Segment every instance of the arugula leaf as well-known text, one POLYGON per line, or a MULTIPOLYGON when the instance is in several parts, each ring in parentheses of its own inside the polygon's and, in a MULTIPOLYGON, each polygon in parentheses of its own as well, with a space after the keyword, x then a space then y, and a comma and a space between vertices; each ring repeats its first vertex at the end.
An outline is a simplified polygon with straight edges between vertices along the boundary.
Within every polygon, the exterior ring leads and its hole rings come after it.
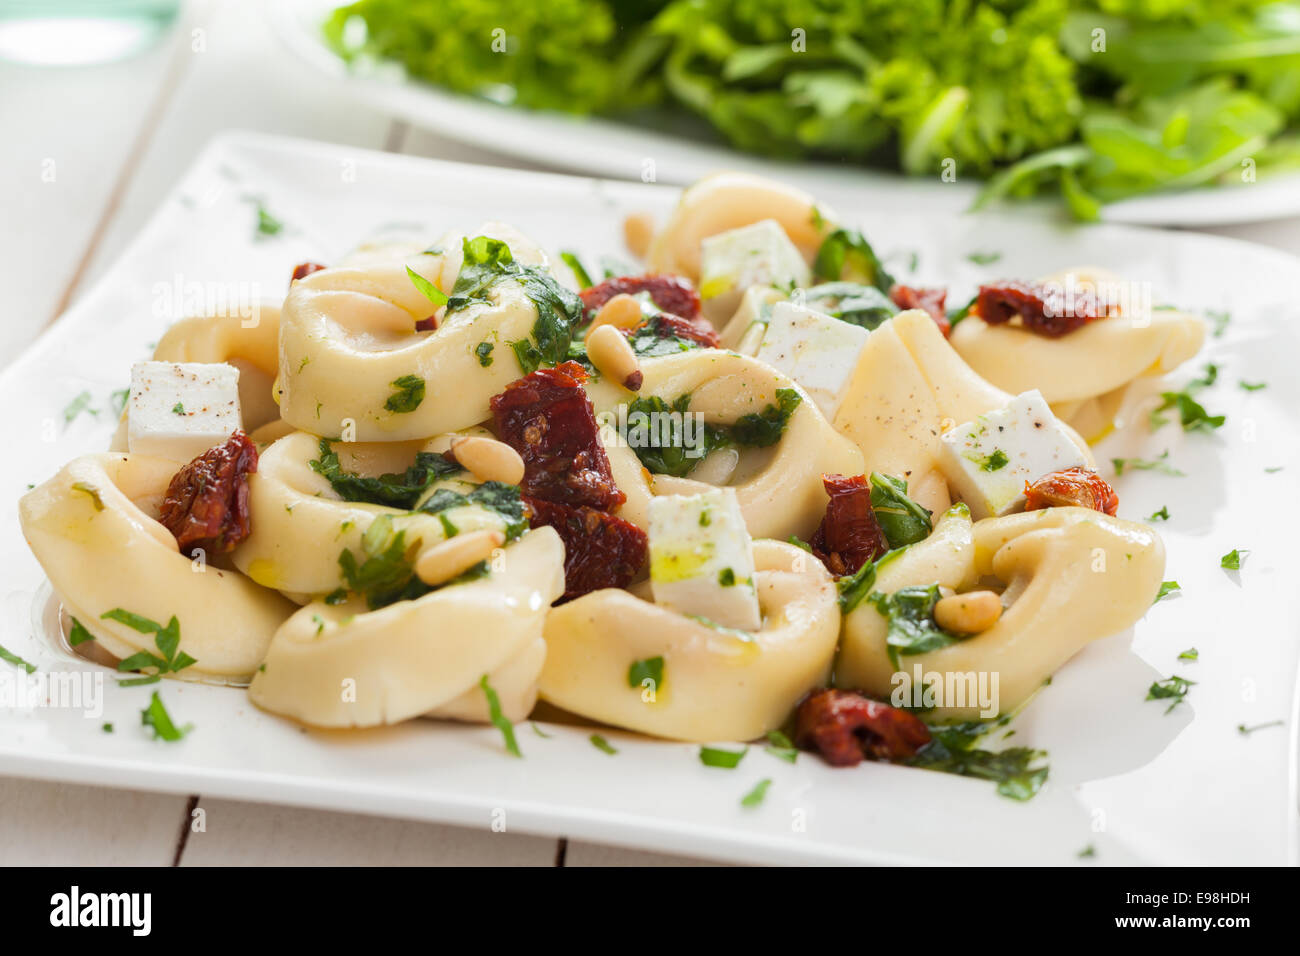
POLYGON ((318 447, 319 458, 308 463, 311 469, 326 478, 335 492, 345 501, 369 503, 410 510, 433 483, 461 473, 463 468, 443 455, 429 452, 418 452, 414 463, 401 473, 386 473, 374 478, 343 470, 338 456, 328 439, 321 438, 318 447))
POLYGON ((499 696, 489 681, 489 675, 484 673, 479 681, 479 685, 483 692, 487 701, 489 709, 489 720, 501 733, 503 737, 506 751, 512 755, 519 758, 523 757, 514 732, 514 726, 505 716, 501 706, 499 696))
POLYGON ((871 489, 871 505, 877 521, 891 548, 898 548, 918 542, 928 537, 932 529, 931 512, 908 497, 906 480, 873 472, 869 478, 871 489))
POLYGON ((940 628, 933 618, 933 610, 940 597, 938 583, 926 587, 917 585, 903 587, 892 594, 874 593, 866 598, 888 622, 886 642, 890 656, 900 670, 899 656, 924 653, 957 643, 963 639, 940 628))
POLYGON ((705 766, 724 769, 733 769, 737 767, 748 751, 748 746, 739 751, 734 751, 703 746, 699 749, 699 759, 705 766))
POLYGON ((395 413, 409 413, 415 411, 424 400, 426 392, 426 384, 424 379, 415 375, 404 375, 389 384, 398 390, 388 397, 384 406, 386 410, 395 413))
POLYGON ((178 742, 193 729, 193 725, 189 724, 179 728, 175 724, 160 698, 159 693, 156 691, 152 693, 149 705, 141 711, 142 726, 151 728, 154 741, 159 739, 169 742, 178 742))

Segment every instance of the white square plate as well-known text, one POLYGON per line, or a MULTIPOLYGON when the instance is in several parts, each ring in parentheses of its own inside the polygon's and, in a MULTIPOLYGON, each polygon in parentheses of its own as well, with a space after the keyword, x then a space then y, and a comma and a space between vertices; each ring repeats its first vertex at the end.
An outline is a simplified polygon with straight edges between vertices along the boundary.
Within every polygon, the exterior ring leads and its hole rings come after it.
MULTIPOLYGON (((1041 793, 1026 804, 1000 798, 989 783, 889 765, 836 770, 805 754, 793 766, 753 748, 735 771, 704 768, 694 747, 607 731, 615 756, 591 746, 587 730, 547 724, 548 739, 519 727, 525 760, 505 756, 497 730, 423 721, 369 731, 314 732, 256 710, 238 689, 178 683, 127 689, 105 680, 102 717, 43 706, 0 706, 0 773, 310 806, 583 838, 662 851, 754 862, 1072 863, 1091 844, 1097 863, 1284 863, 1296 860, 1296 673, 1300 615, 1296 506, 1300 465, 1300 317, 1295 294, 1300 262, 1281 253, 1226 239, 1114 227, 1068 228, 1015 219, 874 217, 862 200, 830 193, 824 197, 898 264, 918 253, 916 282, 948 283, 957 302, 982 278, 1035 275, 1088 262, 1154 282, 1156 301, 1231 312, 1232 321, 1204 356, 1222 370, 1203 402, 1229 420, 1214 436, 1184 435, 1176 428, 1108 441, 1097 456, 1169 453, 1185 478, 1138 471, 1117 479, 1122 515, 1137 519, 1167 505, 1168 578, 1181 582, 1182 595, 1159 603, 1133 631, 1095 643, 1068 664, 1015 720, 1016 742, 1049 750, 1052 775, 1041 793), (195 728, 180 744, 154 742, 140 727, 139 712, 158 688, 174 718, 195 728), (1148 685, 1175 672, 1196 682, 1185 703, 1166 715, 1163 703, 1143 701, 1148 685), (773 781, 763 806, 745 810, 739 800, 762 777, 773 781), (1251 551, 1239 575, 1220 570, 1218 558, 1233 548, 1251 551), (997 265, 977 267, 966 256, 1000 251, 997 265), (1241 391, 1238 379, 1269 382, 1264 391, 1241 391), (1196 664, 1176 660, 1191 645, 1200 649, 1196 664), (1243 735, 1237 726, 1286 722, 1243 735)), ((667 212, 676 189, 464 166, 249 134, 231 134, 212 143, 112 271, 0 378, 0 406, 8 410, 8 450, 3 466, 0 644, 46 671, 104 671, 63 651, 49 638, 53 604, 43 573, 22 540, 14 502, 73 456, 106 447, 113 425, 108 399, 170 321, 186 310, 189 284, 247 298, 282 296, 296 262, 335 260, 362 237, 412 226, 431 238, 454 226, 469 229, 486 219, 507 220, 551 248, 577 250, 589 264, 621 248, 621 218, 627 211, 667 212), (256 237, 256 196, 287 227, 276 237, 256 237), (84 389, 101 412, 64 422, 63 408, 84 389)))

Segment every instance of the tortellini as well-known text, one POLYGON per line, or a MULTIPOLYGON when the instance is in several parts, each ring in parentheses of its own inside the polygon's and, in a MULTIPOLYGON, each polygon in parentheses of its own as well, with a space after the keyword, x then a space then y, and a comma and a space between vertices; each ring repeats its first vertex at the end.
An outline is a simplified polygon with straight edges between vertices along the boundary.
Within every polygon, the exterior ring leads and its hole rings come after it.
POLYGON ((652 242, 648 258, 651 271, 678 274, 697 282, 700 275, 700 243, 705 238, 768 219, 775 220, 809 263, 819 248, 827 223, 834 218, 825 207, 818 208, 811 196, 801 190, 748 173, 726 172, 703 179, 684 191, 668 222, 652 242))
MULTIPOLYGON (((254 517, 252 532, 232 554, 234 564, 260 585, 280 590, 301 603, 334 590, 341 585, 338 558, 343 549, 361 553, 363 536, 377 516, 389 515, 394 531, 405 531, 407 541, 421 540, 426 548, 446 537, 447 522, 459 531, 505 530, 505 521, 499 514, 476 505, 461 505, 436 515, 341 499, 326 478, 310 467, 320 456, 320 438, 305 432, 296 432, 275 442, 261 456, 258 471, 249 477, 250 506, 254 517)), ((449 448, 449 435, 426 442, 335 443, 331 446, 345 471, 371 476, 404 471, 420 451, 441 452, 449 448)), ((476 485, 466 471, 430 486, 425 497, 444 487, 465 494, 476 485)))
MULTIPOLYGON (((1164 546, 1151 528, 1084 508, 1061 507, 972 522, 964 509, 954 508, 944 515, 929 538, 881 565, 874 587, 887 594, 909 585, 939 585, 961 591, 993 578, 1002 584, 1005 611, 990 629, 929 652, 899 657, 904 670, 920 665, 923 673, 997 674, 1001 712, 1011 712, 1029 698, 1053 672, 1091 641, 1120 632, 1137 621, 1152 605, 1164 575, 1164 546)), ((835 669, 835 683, 889 699, 895 668, 887 646, 888 622, 872 602, 863 602, 845 618, 841 652, 835 669)), ((961 720, 978 718, 978 706, 945 706, 938 714, 942 719, 961 720)))
MULTIPOLYGON (((1121 310, 1119 314, 1087 324, 1058 338, 1047 338, 1010 322, 991 326, 975 315, 964 319, 952 330, 950 343, 975 372, 1000 388, 1016 394, 1036 387, 1062 418, 1084 426, 1085 434, 1093 438, 1117 408, 1124 387, 1138 378, 1164 375, 1196 355, 1205 340, 1206 326, 1201 318, 1179 311, 1147 308, 1121 310), (1093 399, 1105 407, 1086 407, 1093 399)), ((1042 282, 1055 282, 1081 296, 1097 288, 1124 289, 1123 280, 1097 269, 1075 269, 1043 278, 1042 282)))
MULTIPOLYGON (((811 400, 800 389, 801 401, 790 416, 779 442, 767 448, 740 449, 739 463, 728 477, 728 484, 735 489, 750 536, 785 538, 794 533, 804 538, 817 528, 827 500, 820 477, 825 473, 862 474, 863 458, 851 442, 832 428, 811 400)), ((778 402, 777 389, 799 389, 794 382, 765 364, 740 354, 711 350, 694 350, 642 361, 644 378, 639 397, 656 396, 669 405, 684 395, 690 395, 689 412, 701 414, 707 424, 732 424, 744 415, 759 413, 778 402)), ((633 464, 636 456, 631 449, 610 449, 611 464, 618 486, 629 496, 619 515, 645 529, 649 501, 660 479, 633 464)), ((587 385, 597 416, 617 416, 619 408, 634 397, 612 382, 597 381, 587 385)), ((602 430, 609 446, 616 429, 607 424, 602 430)), ((669 494, 686 490, 671 481, 669 494)), ((703 462, 688 477, 700 470, 703 462)))
MULTIPOLYGON (((947 343, 931 318, 921 310, 910 310, 898 314, 871 332, 833 425, 852 440, 863 452, 867 469, 907 480, 909 495, 934 513, 942 513, 951 503, 949 491, 938 465, 939 436, 950 427, 1006 404, 1012 397, 973 373, 947 343)), ((1094 459, 1084 440, 1073 435, 1090 466, 1094 459)))
POLYGON ((320 727, 368 727, 394 723, 425 714, 481 721, 489 716, 480 682, 486 674, 508 720, 526 718, 535 701, 537 677, 546 655, 540 641, 547 609, 564 591, 563 545, 553 529, 540 527, 506 548, 483 578, 451 584, 420 597, 371 610, 357 597, 336 606, 320 601, 305 606, 279 628, 249 689, 250 698, 261 708, 320 727))
POLYGON ((581 716, 655 736, 687 741, 750 740, 781 726, 802 694, 826 681, 840 628, 836 586, 823 566, 796 546, 759 539, 753 543, 756 585, 764 616, 763 629, 753 634, 719 628, 660 607, 623 590, 607 589, 594 592, 551 610, 546 623, 547 659, 540 681, 541 698, 581 716), (643 683, 633 665, 661 658, 661 680, 656 687, 643 683))
POLYGON ((172 460, 121 453, 102 453, 79 457, 21 499, 18 512, 25 537, 68 611, 92 633, 104 650, 122 659, 142 650, 157 653, 153 636, 101 615, 118 608, 165 625, 174 614, 180 623, 180 650, 197 660, 177 675, 185 680, 209 677, 239 682, 247 679, 257 668, 276 629, 293 611, 293 604, 236 572, 180 554, 173 534, 154 518, 177 465, 172 460))
MULTIPOLYGON (((413 440, 468 427, 489 418, 488 400, 522 374, 510 344, 531 339, 539 311, 517 280, 494 282, 485 292, 487 302, 474 302, 448 316, 420 292, 407 269, 447 294, 453 289, 462 258, 458 236, 450 236, 431 251, 318 271, 292 283, 281 318, 279 396, 282 417, 296 427, 313 433, 340 434, 350 427, 353 439, 361 442, 413 440), (437 329, 416 332, 416 323, 433 315, 437 329)), ((545 255, 515 239, 516 262, 549 267, 545 255)), ((477 236, 501 233, 508 243, 517 232, 490 224, 477 236)))

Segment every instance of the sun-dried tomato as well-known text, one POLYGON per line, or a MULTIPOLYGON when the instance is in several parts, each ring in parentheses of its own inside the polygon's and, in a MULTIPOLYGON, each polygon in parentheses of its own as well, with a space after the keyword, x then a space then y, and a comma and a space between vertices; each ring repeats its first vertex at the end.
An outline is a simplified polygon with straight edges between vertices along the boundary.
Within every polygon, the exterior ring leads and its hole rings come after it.
POLYGON ((942 287, 916 287, 897 284, 890 289, 889 296, 900 309, 922 309, 930 315, 945 337, 949 335, 951 328, 945 309, 947 289, 942 287))
POLYGON ((200 548, 207 554, 228 553, 247 537, 251 530, 248 475, 256 471, 258 460, 257 445, 241 430, 236 430, 225 442, 210 449, 181 468, 171 479, 162 503, 159 521, 173 534, 182 552, 192 556, 200 548))
POLYGON ((876 760, 902 760, 913 756, 931 740, 929 730, 921 720, 911 713, 870 699, 856 691, 833 689, 815 690, 801 702, 796 713, 795 744, 801 749, 815 752, 833 766, 854 766, 865 758, 876 760))
POLYGON ((701 317, 690 319, 667 313, 662 313, 650 318, 635 329, 625 332, 630 336, 644 329, 648 329, 652 334, 661 338, 678 338, 694 342, 704 347, 713 348, 720 347, 720 337, 708 320, 701 317))
POLYGON ((823 485, 830 498, 823 520, 809 542, 814 553, 832 573, 838 576, 855 573, 867 562, 884 554, 890 548, 871 506, 871 489, 867 477, 826 474, 823 478, 823 485))
POLYGON ((301 279, 315 272, 321 271, 327 268, 325 265, 313 262, 305 262, 296 266, 293 271, 291 281, 301 279))
POLYGON ((1092 509, 1113 516, 1117 514, 1118 496, 1115 490, 1095 472, 1080 467, 1072 467, 1063 470, 1050 473, 1032 482, 1026 482, 1024 492, 1027 511, 1053 507, 1076 506, 1092 509))
POLYGON ((624 588, 633 580, 645 562, 647 553, 647 535, 631 523, 603 511, 588 507, 577 507, 536 498, 525 498, 531 512, 531 527, 550 526, 557 531, 565 546, 565 575, 566 587, 562 601, 567 601, 602 588, 624 588))
POLYGON ((1070 293, 1063 286, 1013 281, 980 286, 974 311, 989 325, 1004 324, 1019 315, 1026 330, 1051 338, 1059 337, 1076 330, 1086 324, 1109 316, 1107 305, 1096 297, 1081 291, 1070 293))
POLYGON ((525 461, 525 475, 520 487, 526 495, 577 506, 609 510, 625 502, 626 496, 615 484, 606 453, 599 440, 599 432, 591 403, 582 386, 588 374, 577 362, 566 362, 557 367, 539 369, 512 383, 490 401, 500 439, 511 445, 525 461))
POLYGON ((586 312, 597 309, 619 294, 635 295, 644 292, 648 293, 652 301, 663 311, 690 320, 698 318, 701 302, 698 292, 686 278, 669 275, 645 275, 641 276, 625 276, 609 278, 585 290, 580 293, 586 312))
POLYGON ((438 323, 435 315, 431 315, 423 319, 419 320, 415 323, 415 331, 432 331, 438 329, 438 323))

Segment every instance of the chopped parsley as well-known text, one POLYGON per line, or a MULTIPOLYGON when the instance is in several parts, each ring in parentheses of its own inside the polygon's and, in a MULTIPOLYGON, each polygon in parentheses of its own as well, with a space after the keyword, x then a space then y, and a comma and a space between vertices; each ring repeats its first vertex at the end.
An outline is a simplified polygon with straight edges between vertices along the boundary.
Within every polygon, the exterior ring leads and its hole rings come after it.
POLYGON ((1090 859, 1096 857, 1096 852, 1095 847, 1090 843, 1076 854, 1077 858, 1082 859, 1090 859))
POLYGON ((996 782, 998 794, 1014 800, 1025 801, 1036 795, 1048 777, 1049 767, 1042 762, 1047 756, 1044 751, 1026 747, 1016 747, 995 751, 978 748, 976 744, 994 727, 1001 726, 1004 721, 971 721, 953 725, 930 726, 931 742, 917 754, 904 762, 911 766, 996 782))
POLYGON ((718 578, 719 585, 723 587, 730 587, 735 586, 736 582, 735 574, 733 568, 727 567, 719 571, 718 578))
POLYGON ((829 282, 814 286, 805 292, 805 300, 809 307, 850 324, 873 331, 900 311, 885 292, 875 286, 849 282, 829 282))
POLYGON ((1216 429, 1223 425, 1226 419, 1224 415, 1209 415, 1203 406, 1197 402, 1193 396, 1201 390, 1214 384, 1218 376, 1218 367, 1213 364, 1207 364, 1202 378, 1192 380, 1182 391, 1170 391, 1161 393, 1162 404, 1149 413, 1149 424, 1153 431, 1170 421, 1162 412, 1173 409, 1178 412, 1180 422, 1185 431, 1206 431, 1216 429))
POLYGON ((570 268, 582 289, 590 288, 595 284, 575 253, 568 251, 561 251, 560 256, 561 260, 570 268))
POLYGON ((437 481, 459 474, 462 470, 460 466, 443 455, 429 452, 417 452, 414 463, 401 473, 386 473, 374 478, 343 470, 337 452, 333 451, 330 440, 321 438, 318 449, 319 458, 308 463, 312 470, 326 478, 335 492, 345 501, 369 503, 410 510, 429 487, 437 481))
POLYGON ((859 231, 840 228, 832 231, 824 238, 814 260, 813 271, 816 276, 827 281, 844 281, 872 285, 887 295, 895 280, 885 269, 881 261, 866 238, 859 231))
POLYGON ((28 662, 4 647, 0 645, 0 659, 24 669, 27 674, 35 672, 37 668, 32 664, 28 662))
POLYGON ((780 731, 774 730, 765 735, 769 745, 764 748, 767 754, 790 763, 796 763, 798 751, 789 737, 780 731))
POLYGON ((1189 690, 1196 682, 1174 675, 1162 681, 1153 682, 1150 686, 1145 700, 1162 700, 1171 699, 1173 703, 1165 710, 1165 714, 1172 712, 1178 704, 1182 702, 1189 690))
POLYGON ((664 658, 660 656, 636 661, 629 667, 627 678, 628 686, 632 688, 641 688, 646 680, 650 680, 654 689, 658 690, 663 686, 664 674, 664 658))
POLYGON ((99 491, 96 487, 85 482, 76 482, 71 486, 71 490, 88 495, 90 498, 96 511, 103 511, 105 506, 99 491))
POLYGON ((1167 506, 1162 506, 1162 508, 1148 516, 1146 520, 1153 523, 1156 521, 1165 521, 1169 520, 1170 516, 1167 506))
POLYGON ((544 364, 557 365, 568 358, 573 329, 581 320, 584 311, 581 299, 573 292, 559 284, 544 268, 516 263, 506 242, 484 236, 463 239, 463 263, 447 305, 447 316, 477 303, 489 303, 488 290, 505 279, 517 281, 536 309, 538 316, 532 330, 531 340, 523 340, 510 343, 524 374, 529 374, 544 364))
POLYGON ((874 472, 869 477, 871 504, 875 517, 891 548, 898 548, 918 542, 928 537, 932 529, 931 512, 907 497, 907 480, 874 472))
POLYGON ((75 647, 85 643, 93 641, 94 637, 77 618, 72 617, 68 641, 70 646, 75 647))
POLYGON ((705 766, 724 769, 733 769, 737 767, 748 751, 748 746, 739 751, 734 751, 702 746, 699 751, 699 759, 705 766))
MULTIPOLYGON (((473 488, 467 495, 445 488, 439 489, 416 509, 422 513, 438 515, 447 531, 450 523, 442 513, 450 508, 477 505, 496 514, 504 521, 507 541, 517 539, 529 525, 519 487, 495 481, 487 481, 473 488)), ((453 529, 446 536, 451 537, 455 533, 453 529)))
POLYGON ((172 413, 179 416, 183 416, 187 414, 183 405, 183 403, 178 401, 171 409, 172 413))
POLYGON ((375 518, 362 537, 363 560, 359 562, 351 550, 345 549, 339 554, 338 563, 348 591, 363 596, 372 610, 387 606, 398 601, 415 599, 434 590, 415 575, 414 561, 420 542, 407 543, 404 530, 393 530, 391 516, 385 514, 375 518))
POLYGON ((529 723, 534 733, 539 737, 545 739, 551 739, 552 735, 542 731, 535 721, 529 723))
POLYGON ((776 392, 777 406, 767 405, 762 412, 743 415, 729 430, 729 436, 735 444, 754 447, 769 447, 779 441, 792 414, 801 403, 801 397, 794 388, 778 388, 776 392))
MULTIPOLYGON (((195 663, 196 659, 179 650, 181 636, 178 618, 174 614, 165 626, 119 607, 110 610, 101 615, 101 619, 113 620, 143 634, 153 634, 158 654, 142 650, 118 662, 117 669, 121 672, 140 671, 147 667, 155 668, 155 673, 147 676, 151 682, 164 673, 177 673, 195 663)), ((134 686, 136 681, 123 682, 123 686, 134 686)))
POLYGON ((284 225, 281 221, 270 213, 260 199, 254 199, 257 219, 256 224, 256 237, 269 237, 277 235, 283 231, 284 225))
POLYGON ((523 757, 515 735, 513 725, 504 715, 498 695, 489 682, 489 676, 485 672, 479 681, 479 685, 483 692, 488 704, 490 721, 502 734, 506 751, 516 757, 523 757))
POLYGON ((918 585, 906 586, 891 594, 876 592, 866 598, 888 622, 886 645, 896 669, 900 669, 899 656, 924 653, 957 643, 963 639, 942 629, 934 620, 933 610, 940 597, 938 583, 926 587, 918 585))
POLYGON ((1258 383, 1250 383, 1239 379, 1238 384, 1242 390, 1250 392, 1266 389, 1268 387, 1267 383, 1262 382, 1258 383))
POLYGON ((742 806, 748 808, 753 808, 761 805, 772 782, 771 778, 764 778, 757 783, 740 801, 742 806))
POLYGON ((475 351, 479 363, 481 367, 488 367, 492 365, 493 361, 492 353, 494 349, 494 343, 483 341, 476 346, 475 351))
POLYGON ((1255 731, 1280 726, 1284 726, 1284 721, 1280 719, 1252 726, 1248 726, 1244 724, 1238 724, 1237 729, 1238 733, 1244 736, 1248 736, 1255 731))
POLYGON ((1222 336, 1231 320, 1231 313, 1225 310, 1206 310, 1204 315, 1212 321, 1213 325, 1213 336, 1217 338, 1222 336))
POLYGON ((439 307, 447 304, 448 298, 434 283, 407 266, 406 271, 412 283, 419 292, 432 304, 439 307))
POLYGON ((643 358, 669 355, 704 347, 700 343, 692 339, 684 338, 664 329, 664 322, 661 316, 655 315, 636 328, 628 338, 628 342, 637 356, 643 358))
POLYGON ((1185 660, 1191 662, 1196 662, 1199 658, 1199 652, 1197 648, 1193 647, 1185 650, 1178 655, 1178 660, 1185 660))
POLYGON ((991 454, 984 456, 969 456, 984 472, 992 472, 997 471, 1009 464, 1009 458, 1005 452, 1001 449, 995 449, 991 454))
POLYGON ((183 727, 178 728, 167 711, 157 691, 153 691, 149 705, 141 711, 142 725, 152 730, 154 741, 159 739, 169 742, 178 742, 193 729, 193 725, 188 724, 183 727))
POLYGON ((975 251, 966 255, 967 260, 976 265, 990 265, 996 263, 1002 259, 1002 252, 990 251, 975 251))
POLYGON ((384 409, 394 413, 410 413, 417 409, 423 401, 426 393, 426 384, 424 379, 413 374, 400 377, 391 382, 390 386, 397 390, 385 400, 384 409))
POLYGON ((1163 581, 1152 604, 1160 601, 1170 594, 1181 591, 1180 584, 1176 581, 1163 581))
POLYGON ((1111 460, 1117 476, 1122 475, 1125 470, 1138 470, 1153 471, 1173 476, 1185 476, 1184 472, 1175 468, 1167 462, 1170 453, 1168 449, 1155 459, 1125 458, 1112 458, 1111 460))
POLYGON ((1221 558, 1221 568, 1229 570, 1240 570, 1241 565, 1245 558, 1250 552, 1247 550, 1234 549, 1221 558))
POLYGON ((71 424, 83 411, 95 417, 99 414, 99 410, 89 407, 92 397, 89 391, 82 390, 64 409, 63 414, 66 425, 71 424))
POLYGON ((114 733, 114 727, 113 723, 109 722, 103 723, 101 728, 102 732, 107 733, 114 733))
POLYGON ((614 755, 618 753, 617 749, 612 746, 604 737, 598 734, 593 734, 588 738, 592 745, 603 752, 608 755, 614 755))

